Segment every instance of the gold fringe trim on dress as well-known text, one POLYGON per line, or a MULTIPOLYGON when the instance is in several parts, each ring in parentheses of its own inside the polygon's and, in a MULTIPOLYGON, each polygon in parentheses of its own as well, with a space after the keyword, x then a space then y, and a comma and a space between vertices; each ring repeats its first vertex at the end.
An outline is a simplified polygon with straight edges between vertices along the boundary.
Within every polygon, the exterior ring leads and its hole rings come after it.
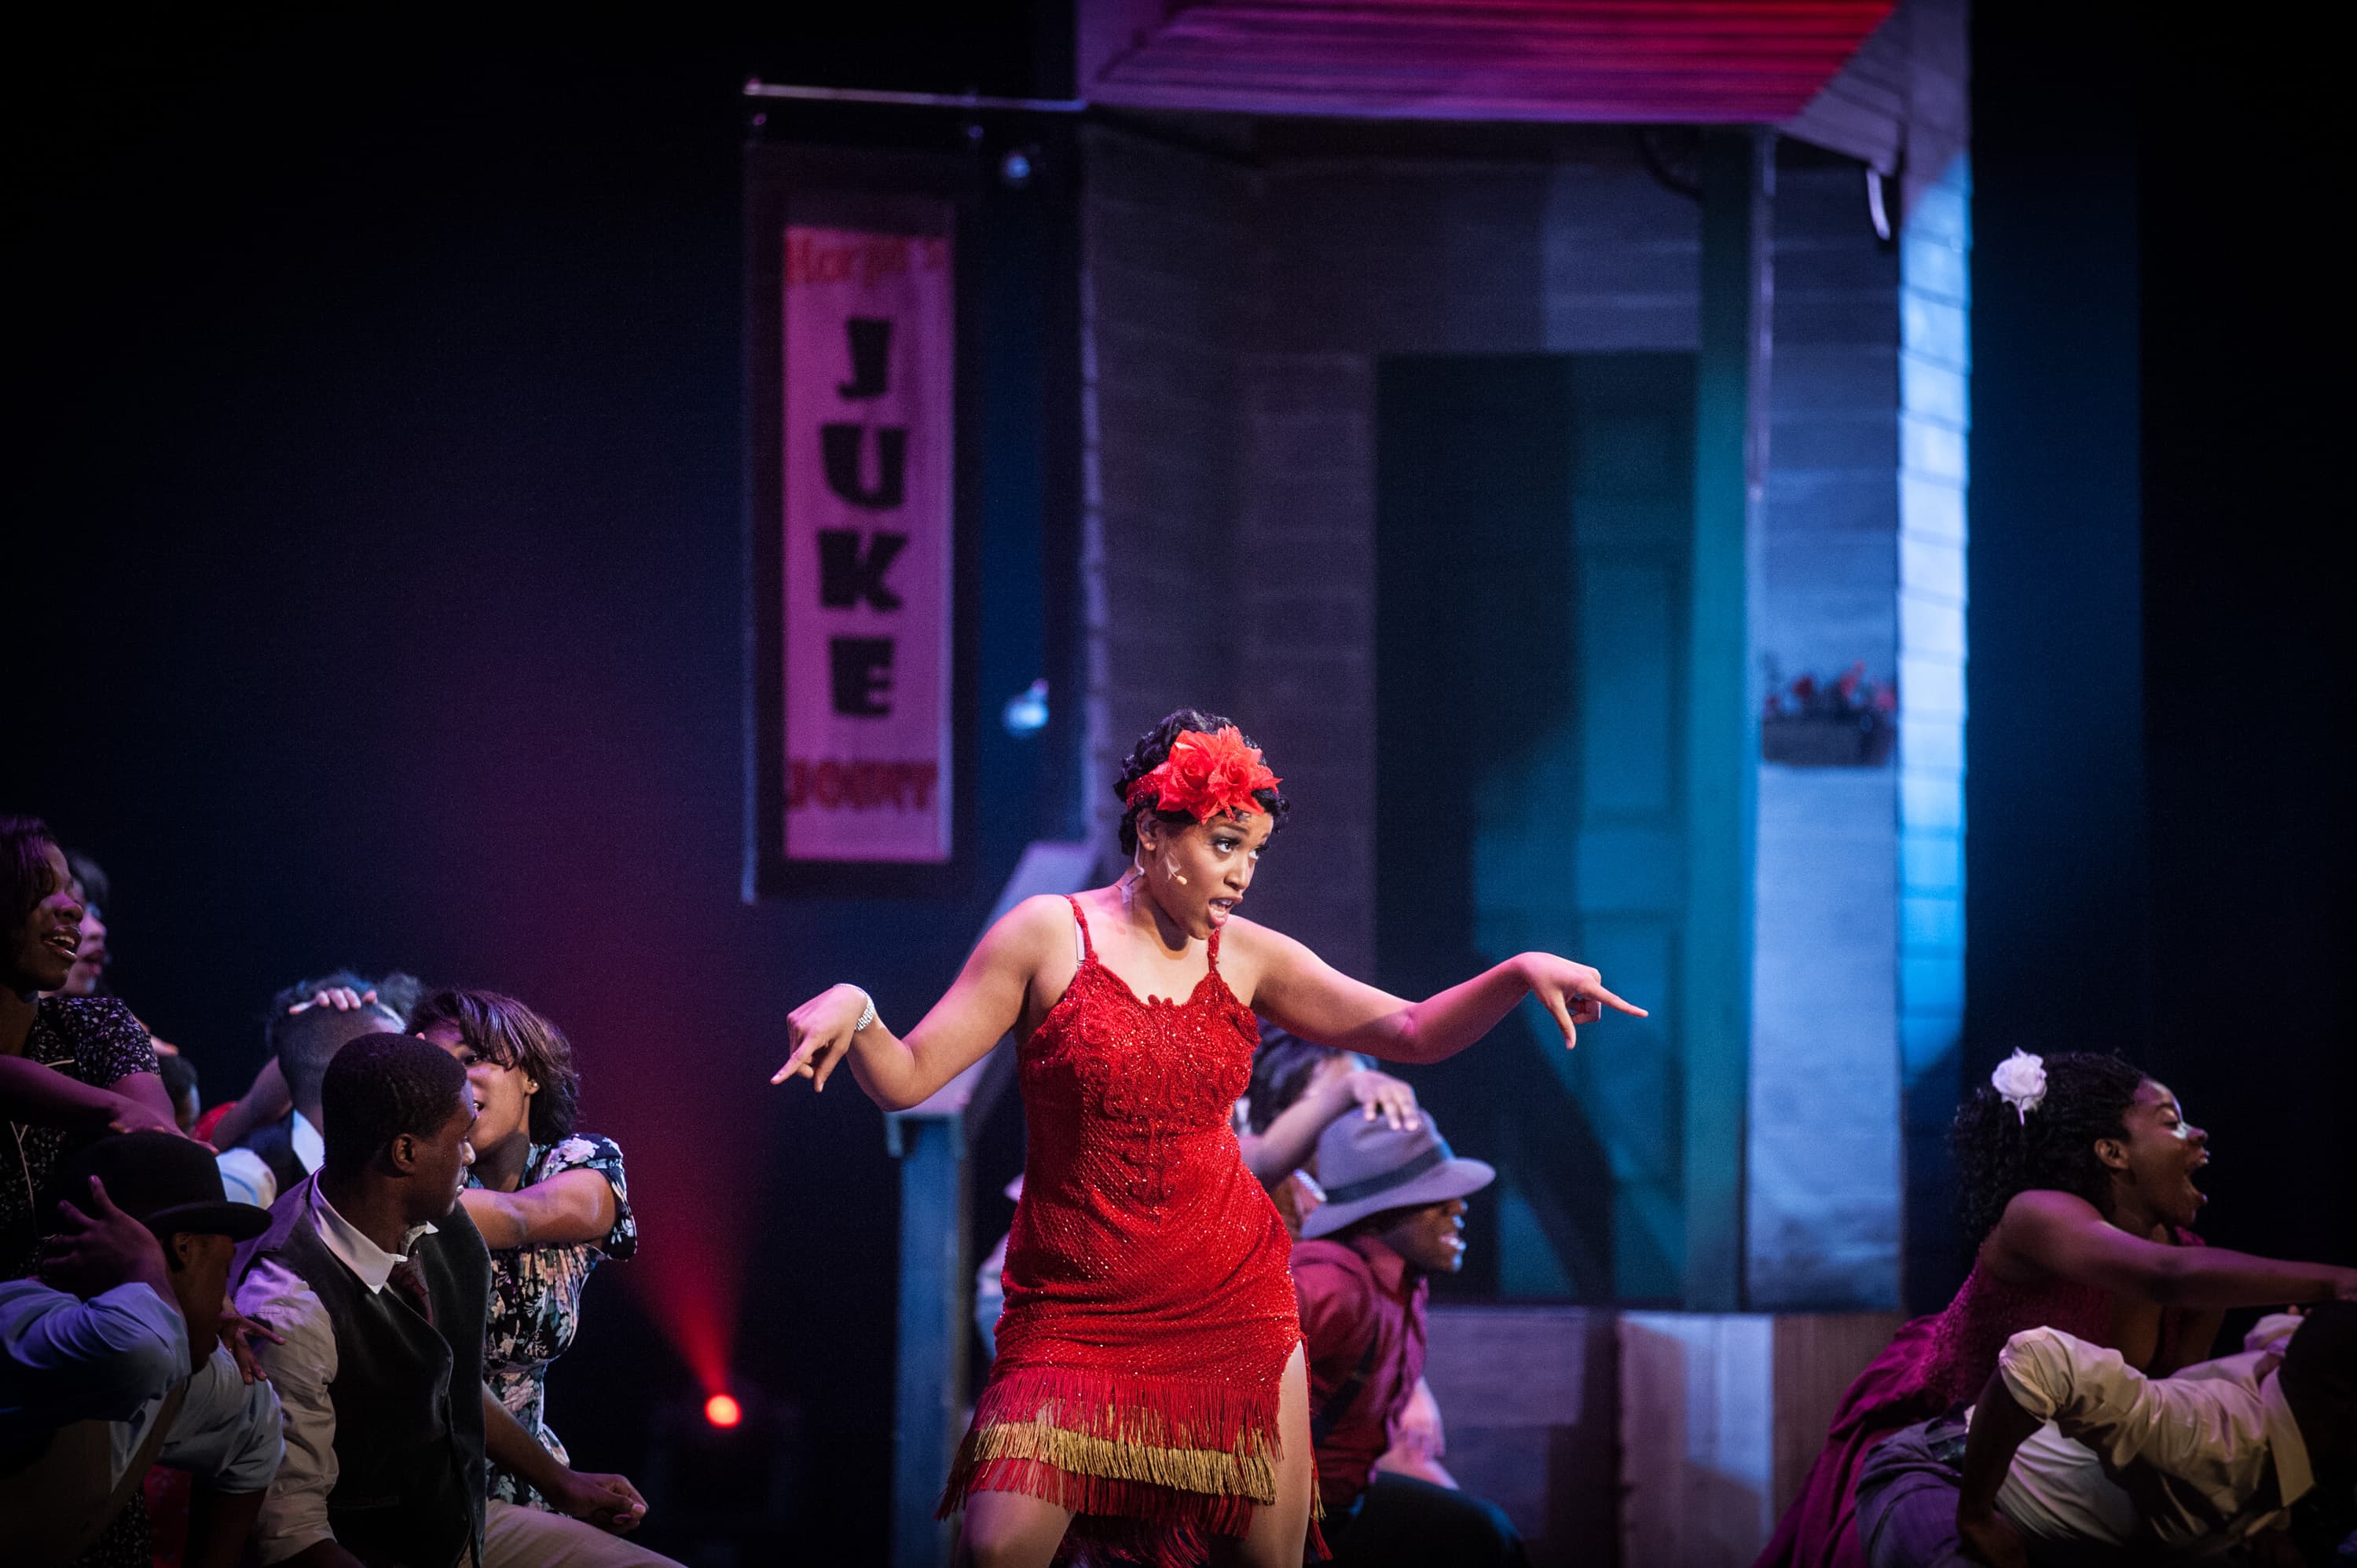
POLYGON ((961 1471, 996 1459, 1041 1460, 1069 1473, 1152 1484, 1188 1492, 1241 1497, 1265 1506, 1275 1502, 1275 1469, 1265 1454, 1159 1446, 1092 1436, 1042 1422, 997 1423, 972 1433, 958 1461, 961 1471))

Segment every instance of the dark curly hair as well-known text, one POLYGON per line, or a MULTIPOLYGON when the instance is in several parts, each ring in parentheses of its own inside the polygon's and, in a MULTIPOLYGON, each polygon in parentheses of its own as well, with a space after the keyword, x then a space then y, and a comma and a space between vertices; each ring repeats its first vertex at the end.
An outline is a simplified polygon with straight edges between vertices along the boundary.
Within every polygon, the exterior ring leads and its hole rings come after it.
POLYGON ((1988 1236, 2017 1193, 2039 1188, 2077 1194, 2107 1214, 2110 1209, 2110 1172, 2094 1152, 2098 1139, 2127 1137, 2125 1116, 2147 1074, 2118 1056, 2065 1051, 2042 1058, 2047 1089, 2042 1101, 2024 1117, 1989 1085, 1977 1086, 1959 1108, 1949 1133, 1958 1176, 1958 1214, 1966 1237, 1975 1248, 1988 1236))
POLYGON ((481 1057, 504 1069, 521 1069, 538 1083, 538 1091, 531 1096, 527 1133, 532 1144, 550 1147, 569 1136, 575 1127, 580 1080, 571 1045, 561 1028, 519 1000, 490 991, 447 989, 427 995, 410 1014, 409 1027, 420 1035, 436 1024, 454 1026, 462 1039, 481 1057))
MULTIPOLYGON (((1124 857, 1135 857, 1138 843, 1136 820, 1148 810, 1171 827, 1184 826, 1197 821, 1190 812, 1127 805, 1129 789, 1140 779, 1165 761, 1178 735, 1189 730, 1211 734, 1234 724, 1230 718, 1184 707, 1171 713, 1138 738, 1114 783, 1114 793, 1125 805, 1119 827, 1119 843, 1124 857)), ((1284 825, 1290 804, 1278 789, 1265 789, 1255 792, 1254 799, 1273 819, 1272 835, 1284 825)), ((1246 746, 1257 745, 1245 736, 1246 746)))

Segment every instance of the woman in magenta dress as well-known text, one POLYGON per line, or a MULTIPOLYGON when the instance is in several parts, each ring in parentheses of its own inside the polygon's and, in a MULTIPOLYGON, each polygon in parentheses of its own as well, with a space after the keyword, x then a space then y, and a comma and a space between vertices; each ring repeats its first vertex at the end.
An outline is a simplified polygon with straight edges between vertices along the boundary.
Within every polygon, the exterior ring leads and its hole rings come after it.
POLYGON ((1953 1131, 1964 1223, 1979 1245, 1973 1271, 1944 1312, 1908 1323, 1846 1392, 1820 1455, 1755 1568, 1864 1568, 1854 1520, 1856 1484, 1866 1453, 1894 1431, 1978 1397, 2010 1335, 2043 1325, 2120 1351, 2128 1363, 2160 1376, 2206 1357, 2225 1308, 2357 1297, 2357 1270, 2271 1260, 2202 1246, 2190 1230, 2205 1201, 2193 1176, 2208 1160, 2208 1133, 2186 1121, 2172 1092, 2116 1057, 2072 1052, 2040 1058, 2018 1050, 1959 1110, 1953 1131))
POLYGON ((821 1089, 840 1062, 885 1110, 914 1106, 1015 1030, 1029 1141, 1024 1190, 1009 1244, 997 1357, 948 1482, 943 1512, 963 1507, 961 1558, 992 1567, 1084 1560, 1092 1543, 1164 1568, 1220 1557, 1265 1568, 1298 1568, 1315 1503, 1307 1389, 1286 1233, 1273 1203, 1243 1162, 1229 1112, 1248 1083, 1258 1011, 1302 1036, 1392 1060, 1430 1063, 1473 1044, 1527 994, 1540 998, 1572 1043, 1576 1026, 1628 1005, 1605 989, 1596 971, 1549 954, 1527 953, 1421 1003, 1409 1003, 1336 972, 1300 944, 1235 915, 1286 804, 1258 751, 1225 719, 1181 709, 1141 737, 1116 783, 1128 871, 1112 886, 1024 901, 986 932, 949 992, 905 1038, 893 1035, 857 986, 835 985, 790 1015, 792 1053, 773 1081, 806 1075, 821 1089))

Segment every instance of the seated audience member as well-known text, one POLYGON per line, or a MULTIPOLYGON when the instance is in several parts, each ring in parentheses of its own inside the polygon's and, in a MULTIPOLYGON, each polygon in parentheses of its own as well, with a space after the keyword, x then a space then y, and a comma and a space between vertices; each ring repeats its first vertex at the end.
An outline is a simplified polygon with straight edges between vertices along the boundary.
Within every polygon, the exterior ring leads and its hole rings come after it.
POLYGON ((308 1568, 433 1568, 472 1561, 494 1568, 557 1563, 660 1564, 665 1562, 607 1533, 636 1528, 645 1506, 624 1477, 579 1474, 554 1460, 506 1411, 481 1382, 491 1262, 460 1201, 476 1112, 465 1069, 444 1050, 411 1036, 385 1033, 353 1039, 329 1062, 319 1086, 325 1161, 274 1204, 269 1230, 240 1252, 237 1305, 280 1336, 262 1355, 285 1410, 287 1455, 262 1508, 256 1546, 261 1563, 299 1563, 308 1568), (560 1511, 509 1507, 486 1529, 487 1461, 522 1477, 560 1511))
POLYGON ((74 998, 102 994, 109 959, 108 929, 102 917, 102 907, 111 904, 110 882, 102 867, 88 856, 70 849, 65 853, 74 895, 84 909, 80 925, 81 942, 59 993, 74 998))
POLYGON ((328 1064, 345 1045, 362 1035, 401 1031, 417 984, 410 976, 395 974, 372 982, 343 970, 320 979, 297 983, 274 996, 265 1019, 264 1037, 287 1090, 288 1106, 247 1132, 228 1117, 212 1129, 224 1181, 231 1196, 264 1207, 318 1168, 323 1157, 319 1101, 321 1083, 328 1064))
POLYGON ((1318 1144, 1318 1165, 1328 1200, 1310 1214, 1291 1257, 1308 1359, 1311 1423, 1326 1538, 1342 1568, 1385 1564, 1510 1565, 1525 1561, 1521 1538, 1496 1505, 1463 1495, 1432 1453, 1401 1462, 1390 1456, 1397 1424, 1422 1388, 1429 1273, 1456 1272, 1462 1264, 1464 1197, 1494 1179, 1487 1163, 1456 1157, 1427 1114, 1410 1128, 1387 1120, 1346 1116, 1329 1122, 1318 1144))
POLYGON ((150 1546, 140 1487, 153 1463, 193 1473, 197 1485, 185 1561, 191 1568, 227 1568, 237 1560, 281 1455, 279 1404, 267 1380, 248 1381, 216 1336, 235 1242, 257 1235, 268 1222, 263 1210, 225 1201, 217 1171, 200 1144, 160 1133, 145 1132, 93 1142, 64 1163, 44 1211, 52 1230, 39 1281, 0 1283, 0 1536, 16 1568, 49 1563, 145 1568, 150 1546))
MULTIPOLYGON (((412 1031, 451 1054, 465 1069, 479 1111, 471 1141, 476 1155, 461 1200, 491 1251, 491 1296, 485 1356, 486 1380, 511 1415, 561 1463, 570 1459, 545 1420, 545 1381, 549 1365, 571 1346, 580 1320, 581 1298, 592 1269, 603 1259, 628 1260, 638 1245, 620 1153, 611 1140, 574 1132, 579 1081, 569 1043, 558 1027, 519 1001, 490 992, 447 990, 429 994, 411 1014, 412 1031)), ((525 1479, 494 1463, 489 1481, 493 1512, 507 1505, 550 1506, 525 1479)))
POLYGON ((1868 1458, 1859 1481, 1858 1531, 1874 1568, 1945 1568, 1968 1563, 2156 1561, 2222 1556, 2253 1547, 2276 1552, 2293 1508, 2319 1490, 2345 1492, 2357 1476, 2357 1304, 2328 1303, 2303 1318, 2283 1314, 2263 1319, 2241 1354, 2191 1366, 2166 1379, 2147 1379, 2111 1351, 2048 1327, 2013 1335, 1975 1408, 1901 1430, 1868 1458))
POLYGON ((0 817, 0 1280, 27 1277, 38 1261, 35 1197, 47 1186, 73 1141, 113 1131, 178 1131, 146 1032, 123 1004, 112 998, 61 996, 80 946, 83 907, 77 901, 66 857, 42 822, 23 817, 0 817))
POLYGON ((176 1053, 159 1058, 159 1075, 174 1111, 176 1123, 182 1133, 191 1133, 201 1111, 201 1102, 199 1078, 194 1065, 184 1054, 176 1053))

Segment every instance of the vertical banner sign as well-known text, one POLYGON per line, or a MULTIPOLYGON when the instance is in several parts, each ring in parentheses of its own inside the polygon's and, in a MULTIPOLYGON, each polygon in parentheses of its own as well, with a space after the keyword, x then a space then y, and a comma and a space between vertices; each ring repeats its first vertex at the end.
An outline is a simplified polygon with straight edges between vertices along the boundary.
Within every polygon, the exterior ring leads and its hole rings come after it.
POLYGON ((948 238, 795 225, 785 229, 782 431, 784 853, 788 861, 941 863, 952 858, 952 275, 948 238))

